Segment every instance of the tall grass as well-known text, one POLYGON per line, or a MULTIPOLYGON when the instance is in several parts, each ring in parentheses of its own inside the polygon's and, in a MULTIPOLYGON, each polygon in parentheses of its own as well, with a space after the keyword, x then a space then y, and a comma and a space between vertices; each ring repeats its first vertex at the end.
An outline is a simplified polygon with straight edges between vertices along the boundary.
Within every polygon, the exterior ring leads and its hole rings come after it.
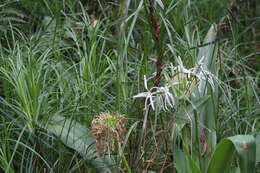
POLYGON ((255 1, 235 2, 231 4, 227 2, 203 0, 163 0, 163 8, 155 1, 144 0, 104 1, 100 0, 91 2, 75 1, 41 1, 0 1, 0 118, 0 172, 100 172, 104 171, 117 172, 216 172, 224 170, 233 172, 258 171, 254 166, 259 166, 259 136, 259 111, 259 70, 258 66, 259 50, 258 35, 259 3, 255 1), (92 119, 102 112, 125 114, 127 119, 127 131, 123 142, 117 144, 117 150, 101 156, 96 150, 90 129, 92 119), (226 160, 220 160, 223 151, 226 160), (235 152, 239 157, 232 158, 235 152), (148 94, 154 94, 151 98, 148 94))

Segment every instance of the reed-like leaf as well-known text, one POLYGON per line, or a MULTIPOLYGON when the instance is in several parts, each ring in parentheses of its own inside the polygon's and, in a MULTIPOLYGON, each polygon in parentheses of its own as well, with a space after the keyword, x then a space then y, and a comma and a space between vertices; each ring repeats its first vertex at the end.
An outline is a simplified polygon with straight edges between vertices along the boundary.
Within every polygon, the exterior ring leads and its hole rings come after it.
MULTIPOLYGON (((192 101, 198 100, 206 95, 210 95, 210 99, 201 106, 198 110, 199 117, 198 118, 198 122, 194 122, 194 127, 193 132, 196 132, 196 126, 198 126, 198 132, 199 134, 196 140, 194 137, 195 143, 199 143, 202 138, 204 142, 198 147, 205 151, 199 151, 200 154, 206 154, 207 157, 201 158, 201 166, 202 171, 204 171, 209 162, 209 158, 211 154, 214 150, 216 145, 216 127, 217 115, 218 93, 218 86, 214 80, 213 82, 214 86, 207 81, 202 81, 199 85, 197 90, 193 94, 192 101), (203 124, 200 127, 199 124, 203 124)), ((199 63, 203 66, 201 67, 216 76, 216 45, 214 42, 216 38, 216 32, 215 25, 212 25, 207 34, 203 42, 205 46, 200 48, 198 54, 197 63, 199 63)), ((197 135, 192 135, 195 137, 197 135)))

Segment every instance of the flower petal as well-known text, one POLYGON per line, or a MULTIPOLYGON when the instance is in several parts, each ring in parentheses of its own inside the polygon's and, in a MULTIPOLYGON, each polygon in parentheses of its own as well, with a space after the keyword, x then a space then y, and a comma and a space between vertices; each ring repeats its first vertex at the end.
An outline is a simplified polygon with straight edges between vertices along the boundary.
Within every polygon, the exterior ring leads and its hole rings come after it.
POLYGON ((142 92, 144 93, 140 93, 132 97, 135 98, 145 98, 151 95, 149 92, 142 92))

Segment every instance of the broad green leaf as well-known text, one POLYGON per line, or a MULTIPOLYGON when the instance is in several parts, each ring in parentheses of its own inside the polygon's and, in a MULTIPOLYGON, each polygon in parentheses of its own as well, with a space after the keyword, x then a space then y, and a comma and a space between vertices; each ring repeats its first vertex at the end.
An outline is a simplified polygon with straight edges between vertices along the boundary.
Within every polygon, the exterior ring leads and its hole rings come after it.
POLYGON ((227 139, 223 139, 217 146, 215 151, 211 160, 208 168, 207 173, 228 173, 230 172, 231 164, 232 166, 233 157, 235 150, 233 143, 229 140, 227 139))
POLYGON ((232 164, 233 158, 234 153, 236 152, 238 156, 239 160, 239 164, 240 172, 245 173, 250 173, 254 172, 255 163, 255 159, 256 145, 254 137, 249 135, 238 135, 236 136, 230 137, 222 140, 217 146, 215 151, 213 155, 208 168, 207 173, 229 173, 232 164))
POLYGON ((202 106, 206 103, 210 96, 206 95, 208 96, 205 96, 194 102, 190 104, 183 109, 175 113, 175 114, 177 118, 175 120, 176 124, 178 128, 176 129, 177 131, 175 132, 179 133, 188 122, 189 125, 190 120, 189 118, 192 114, 194 109, 197 109, 202 106))
POLYGON ((205 38, 204 39, 203 44, 205 44, 205 46, 201 47, 199 50, 198 56, 197 59, 197 63, 202 57, 206 58, 203 60, 204 67, 206 67, 210 70, 213 70, 213 68, 215 64, 216 56, 213 54, 215 54, 215 50, 216 44, 214 43, 216 39, 217 33, 216 29, 216 25, 213 24, 210 28, 205 38))
MULTIPOLYGON (((204 105, 209 99, 210 97, 211 96, 207 95, 205 96, 204 96, 200 98, 197 100, 195 100, 190 104, 183 109, 182 109, 179 111, 175 113, 177 117, 181 117, 179 118, 184 119, 184 116, 182 115, 189 116, 192 114, 194 109, 197 109, 204 105)), ((178 119, 177 120, 178 122, 178 119)))
POLYGON ((190 173, 191 171, 191 169, 186 158, 185 157, 184 153, 177 147, 175 147, 174 155, 175 159, 174 157, 175 161, 175 166, 178 172, 179 173, 190 173))
POLYGON ((93 139, 89 130, 83 126, 76 122, 70 119, 65 119, 67 118, 57 115, 55 115, 47 126, 47 130, 50 131, 57 136, 60 137, 61 141, 68 147, 76 151, 81 154, 81 156, 85 158, 87 162, 91 164, 94 167, 101 172, 106 171, 119 172, 114 168, 111 167, 116 164, 107 156, 102 157, 102 158, 97 156, 96 150, 93 139))
POLYGON ((250 173, 254 172, 255 165, 256 161, 256 142, 254 137, 250 135, 239 135, 231 137, 227 138, 230 139, 233 143, 235 147, 238 154, 239 160, 239 162, 240 172, 245 173, 250 173))
POLYGON ((188 159, 189 164, 192 171, 192 173, 200 173, 200 170, 198 166, 195 161, 191 158, 191 156, 186 154, 186 158, 188 159))
POLYGON ((188 155, 181 151, 178 147, 174 147, 174 151, 175 165, 178 172, 179 173, 200 173, 200 171, 194 160, 188 155))
POLYGON ((191 105, 186 106, 185 110, 182 112, 187 113, 192 113, 194 109, 198 109, 199 107, 204 106, 207 101, 209 100, 210 96, 211 95, 206 95, 201 97, 197 100, 196 100, 190 104, 191 105))

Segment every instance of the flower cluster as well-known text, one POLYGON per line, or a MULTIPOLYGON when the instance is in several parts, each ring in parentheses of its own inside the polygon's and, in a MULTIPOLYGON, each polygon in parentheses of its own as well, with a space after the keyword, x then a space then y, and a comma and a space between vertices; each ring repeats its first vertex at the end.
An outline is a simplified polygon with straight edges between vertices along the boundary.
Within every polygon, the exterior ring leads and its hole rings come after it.
POLYGON ((144 75, 144 86, 147 91, 138 94, 133 97, 136 98, 145 98, 145 109, 150 107, 154 110, 156 108, 166 110, 175 106, 178 100, 187 98, 191 95, 193 90, 197 87, 200 91, 200 85, 203 84, 202 81, 207 81, 211 86, 214 90, 214 81, 217 81, 217 78, 211 73, 207 70, 203 63, 204 61, 204 56, 199 60, 195 67, 189 69, 185 68, 182 61, 179 56, 176 60, 178 65, 174 66, 171 64, 164 66, 163 73, 165 82, 164 86, 148 88, 148 81, 154 77, 148 79, 144 75), (167 72, 170 71, 170 74, 167 72))
POLYGON ((168 85, 161 87, 153 87, 150 89, 148 89, 147 84, 147 80, 145 75, 144 78, 144 85, 147 92, 143 92, 138 94, 133 97, 136 98, 146 98, 145 101, 145 109, 147 109, 150 105, 154 111, 155 107, 156 106, 154 105, 159 106, 162 108, 168 109, 168 105, 171 107, 173 107, 175 103, 173 95, 169 91, 170 85, 168 85))

